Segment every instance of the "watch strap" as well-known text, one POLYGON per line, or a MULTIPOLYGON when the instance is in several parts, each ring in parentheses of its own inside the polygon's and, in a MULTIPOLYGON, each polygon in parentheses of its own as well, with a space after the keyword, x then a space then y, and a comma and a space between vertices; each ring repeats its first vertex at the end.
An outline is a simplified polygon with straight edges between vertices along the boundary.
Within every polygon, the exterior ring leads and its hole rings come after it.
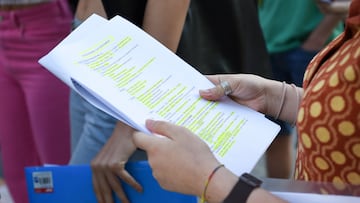
POLYGON ((248 173, 245 173, 240 176, 238 181, 230 193, 225 200, 224 203, 230 203, 234 202, 239 203, 246 203, 247 200, 253 190, 261 186, 262 181, 260 180, 248 173))

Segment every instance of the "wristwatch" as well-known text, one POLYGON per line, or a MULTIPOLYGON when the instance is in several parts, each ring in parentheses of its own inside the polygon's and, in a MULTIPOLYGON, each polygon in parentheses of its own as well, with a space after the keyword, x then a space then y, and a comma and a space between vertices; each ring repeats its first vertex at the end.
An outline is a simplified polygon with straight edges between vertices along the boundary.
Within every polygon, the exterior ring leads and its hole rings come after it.
POLYGON ((241 203, 246 203, 247 200, 253 190, 261 186, 262 182, 261 180, 260 180, 248 173, 245 173, 240 176, 238 181, 232 190, 229 195, 225 200, 224 203, 230 203, 234 202, 241 203))

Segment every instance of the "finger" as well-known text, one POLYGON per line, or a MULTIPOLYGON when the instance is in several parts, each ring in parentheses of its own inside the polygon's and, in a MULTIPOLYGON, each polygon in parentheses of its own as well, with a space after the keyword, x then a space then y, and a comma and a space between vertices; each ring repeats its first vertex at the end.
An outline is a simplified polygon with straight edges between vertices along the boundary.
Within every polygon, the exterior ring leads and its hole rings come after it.
POLYGON ((138 132, 134 132, 132 137, 134 142, 135 146, 143 150, 148 151, 155 145, 156 145, 156 142, 154 140, 156 137, 140 132, 136 131, 138 132))
POLYGON ((219 78, 225 79, 223 75, 208 75, 205 77, 209 80, 215 85, 219 84, 220 82, 219 78))
POLYGON ((177 135, 178 137, 179 132, 186 130, 186 128, 173 124, 169 122, 163 121, 157 121, 149 119, 147 120, 146 121, 146 127, 153 133, 161 135, 170 139, 176 139, 177 135))
POLYGON ((107 184, 107 179, 105 175, 102 173, 97 172, 93 174, 93 182, 97 183, 94 186, 94 190, 97 198, 101 200, 101 201, 98 202, 113 203, 112 192, 112 191, 108 183, 107 184))
POLYGON ((131 186, 131 187, 135 188, 136 191, 141 192, 142 192, 142 188, 140 184, 129 174, 125 168, 125 163, 127 162, 119 162, 111 165, 111 170, 125 182, 131 186))
POLYGON ((215 85, 215 87, 207 89, 201 90, 199 92, 200 96, 205 99, 212 101, 216 101, 221 99, 221 98, 225 96, 229 96, 232 94, 232 90, 234 90, 233 77, 232 79, 230 75, 211 75, 206 77, 215 85))
POLYGON ((209 89, 204 90, 200 90, 199 93, 201 97, 207 100, 214 101, 220 100, 225 94, 225 91, 223 87, 219 84, 214 87, 209 89))
POLYGON ((120 178, 121 176, 121 179, 132 187, 135 188, 136 191, 141 192, 143 191, 143 189, 141 185, 125 170, 121 171, 120 173, 119 170, 117 174, 120 178))
POLYGON ((112 172, 108 171, 104 174, 106 174, 106 178, 111 188, 115 193, 119 199, 120 199, 122 203, 129 203, 129 201, 121 185, 120 181, 112 172))
POLYGON ((101 203, 105 201, 103 196, 102 195, 98 180, 97 179, 95 174, 93 172, 92 179, 94 191, 97 201, 97 202, 101 203))

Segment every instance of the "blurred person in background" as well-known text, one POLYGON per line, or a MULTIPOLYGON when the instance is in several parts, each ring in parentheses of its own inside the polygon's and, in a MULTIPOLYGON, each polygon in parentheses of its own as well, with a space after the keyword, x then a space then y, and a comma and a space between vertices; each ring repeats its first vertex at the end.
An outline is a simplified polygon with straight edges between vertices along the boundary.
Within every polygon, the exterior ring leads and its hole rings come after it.
MULTIPOLYGON (((305 70, 308 64, 315 55, 320 50, 343 31, 343 25, 342 21, 345 17, 344 13, 322 13, 318 6, 316 1, 312 0, 261 0, 259 4, 259 14, 260 24, 262 28, 270 58, 274 80, 284 81, 301 87, 305 70)), ((293 127, 291 124, 272 118, 281 126, 281 130, 267 151, 265 155, 267 176, 274 178, 290 178, 293 168, 294 154, 294 144, 292 139, 293 131, 293 127)))
POLYGON ((71 24, 73 16, 67 0, 0 0, 0 95, 1 99, 0 112, 0 142, 5 180, 12 197, 16 203, 28 203, 28 198, 25 179, 24 167, 47 164, 67 164, 70 157, 70 139, 68 106, 69 88, 39 64, 38 60, 53 48, 71 31, 71 24))
MULTIPOLYGON (((73 155, 79 140, 84 133, 92 131, 92 126, 95 130, 97 126, 101 125, 100 120, 95 120, 91 121, 92 117, 96 116, 96 113, 107 115, 105 113, 99 110, 84 99, 74 90, 70 90, 70 106, 69 111, 70 115, 71 143, 71 151, 73 155)), ((101 0, 80 0, 74 4, 75 10, 75 14, 73 24, 73 29, 75 29, 92 14, 96 14, 106 18, 106 16, 101 0)), ((115 124, 116 120, 109 116, 109 120, 111 120, 108 131, 112 132, 113 128, 115 124)), ((93 134, 104 133, 105 129, 101 129, 101 130, 93 134)), ((94 155, 90 153, 86 155, 88 156, 94 157, 94 155)), ((88 160, 88 159, 84 157, 82 158, 88 160)))

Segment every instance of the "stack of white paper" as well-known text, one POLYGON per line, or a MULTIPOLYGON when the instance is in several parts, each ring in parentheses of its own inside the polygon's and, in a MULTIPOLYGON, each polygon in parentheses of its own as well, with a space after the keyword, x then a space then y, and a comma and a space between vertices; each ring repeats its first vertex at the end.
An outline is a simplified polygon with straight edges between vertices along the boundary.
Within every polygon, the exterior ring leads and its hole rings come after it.
POLYGON ((237 104, 228 98, 220 102, 211 102, 200 98, 198 93, 199 89, 205 89, 215 86, 200 73, 138 27, 118 16, 110 20, 104 19, 94 14, 50 52, 39 61, 45 67, 68 85, 77 91, 88 101, 99 108, 140 131, 148 132, 145 126, 145 120, 149 118, 169 121, 187 127, 202 138, 210 147, 218 159, 237 175, 251 170, 272 141, 279 130, 279 126, 265 118, 264 115, 237 104))

